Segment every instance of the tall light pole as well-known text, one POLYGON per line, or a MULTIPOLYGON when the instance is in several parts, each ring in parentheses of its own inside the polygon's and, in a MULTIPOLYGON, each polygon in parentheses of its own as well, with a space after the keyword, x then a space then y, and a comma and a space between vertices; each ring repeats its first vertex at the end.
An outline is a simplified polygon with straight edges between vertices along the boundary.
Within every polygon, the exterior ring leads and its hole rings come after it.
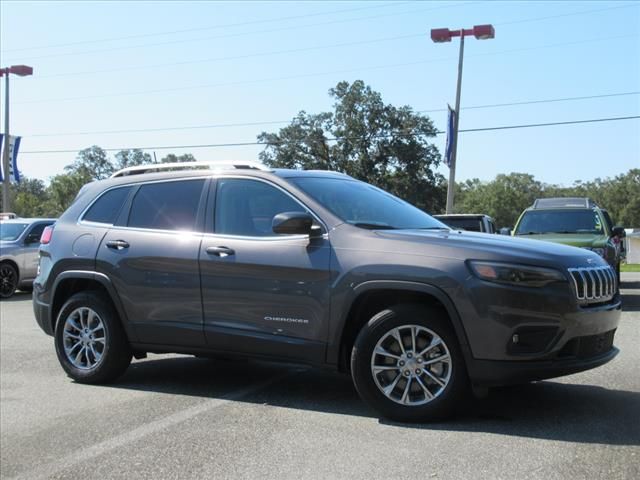
POLYGON ((3 206, 2 211, 9 212, 11 208, 9 191, 10 189, 10 163, 9 148, 10 144, 9 117, 9 77, 11 73, 20 76, 28 76, 33 74, 33 68, 25 65, 15 65, 4 68, 0 68, 0 77, 6 74, 5 85, 5 108, 4 131, 4 147, 2 160, 3 172, 3 183, 2 194, 3 206))
POLYGON ((473 35, 477 39, 482 40, 487 39, 491 39, 495 37, 495 31, 493 25, 479 25, 469 29, 452 30, 446 29, 431 29, 431 39, 436 43, 450 42, 453 37, 460 37, 460 45, 458 67, 458 73, 455 106, 455 115, 454 119, 453 132, 449 132, 453 135, 451 150, 450 168, 447 193, 446 208, 446 214, 453 213, 453 209, 455 182, 455 174, 457 153, 458 135, 458 129, 460 113, 460 100, 464 50, 464 37, 473 35))

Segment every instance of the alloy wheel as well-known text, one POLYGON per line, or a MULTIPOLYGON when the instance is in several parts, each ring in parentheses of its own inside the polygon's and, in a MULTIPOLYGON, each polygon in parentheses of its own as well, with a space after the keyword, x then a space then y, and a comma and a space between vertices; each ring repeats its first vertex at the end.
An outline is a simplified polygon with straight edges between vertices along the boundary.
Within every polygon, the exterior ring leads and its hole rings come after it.
POLYGON ((373 351, 371 359, 371 371, 376 385, 387 398, 402 405, 411 406, 419 406, 430 402, 440 395, 446 388, 451 378, 452 368, 452 359, 448 348, 443 339, 432 330, 418 325, 403 325, 388 331, 377 343, 373 351))
POLYGON ((71 364, 75 367, 82 370, 89 370, 95 368, 101 361, 105 352, 106 338, 106 332, 103 321, 95 311, 87 307, 82 307, 74 310, 65 318, 64 329, 62 333, 63 337, 64 353, 71 364))

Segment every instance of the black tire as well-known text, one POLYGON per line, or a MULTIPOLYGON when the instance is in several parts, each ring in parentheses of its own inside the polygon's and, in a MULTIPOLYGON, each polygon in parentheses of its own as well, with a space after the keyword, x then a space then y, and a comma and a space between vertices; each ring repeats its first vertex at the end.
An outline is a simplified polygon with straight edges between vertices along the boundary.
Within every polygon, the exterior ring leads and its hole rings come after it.
POLYGON ((12 296, 15 292, 17 287, 18 281, 18 272, 14 266, 9 263, 5 262, 0 264, 0 298, 8 298, 12 296))
MULTIPOLYGON (((445 313, 438 309, 418 305, 406 304, 391 307, 375 315, 362 329, 356 339, 351 356, 351 372, 356 389, 363 400, 383 416, 391 420, 403 422, 421 422, 442 419, 451 415, 469 396, 469 382, 463 357, 456 337, 445 313), (407 325, 414 325, 432 332, 441 338, 449 352, 450 362, 446 367, 449 372, 448 381, 432 399, 421 405, 405 406, 385 395, 377 384, 372 371, 373 352, 378 342, 396 327, 401 327, 407 325)), ((419 384, 411 375, 414 386, 409 386, 409 393, 415 388, 420 395, 419 384)), ((401 378, 395 380, 397 385, 407 381, 401 378)), ((390 376, 395 377, 397 372, 393 371, 390 376)), ((422 375, 421 382, 428 377, 422 375)), ((427 357, 419 361, 428 361, 427 357)), ((423 348, 419 347, 416 352, 423 348)), ((423 394, 426 401, 427 396, 423 394)))
POLYGON ((97 384, 111 382, 123 374, 131 362, 132 352, 118 315, 111 303, 104 295, 97 292, 81 292, 70 297, 60 310, 55 330, 55 346, 59 362, 69 377, 80 383, 97 384), (84 307, 93 310, 98 316, 104 327, 104 346, 101 354, 101 358, 93 367, 78 368, 71 360, 65 351, 64 339, 65 323, 72 313, 84 307))

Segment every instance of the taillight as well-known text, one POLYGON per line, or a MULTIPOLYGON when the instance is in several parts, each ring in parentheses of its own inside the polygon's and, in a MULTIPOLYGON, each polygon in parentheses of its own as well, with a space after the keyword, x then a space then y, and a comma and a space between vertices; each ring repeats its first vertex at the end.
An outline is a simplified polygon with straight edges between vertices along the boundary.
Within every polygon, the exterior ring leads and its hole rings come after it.
POLYGON ((45 227, 41 236, 40 240, 40 244, 41 244, 45 245, 50 243, 52 236, 54 228, 54 227, 55 226, 52 225, 45 227))

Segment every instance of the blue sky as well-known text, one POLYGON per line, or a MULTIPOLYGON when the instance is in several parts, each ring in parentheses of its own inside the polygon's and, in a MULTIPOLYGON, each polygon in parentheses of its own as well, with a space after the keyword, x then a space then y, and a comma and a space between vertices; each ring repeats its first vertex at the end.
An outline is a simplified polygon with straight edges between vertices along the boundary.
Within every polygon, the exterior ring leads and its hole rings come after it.
MULTIPOLYGON (((381 93, 387 103, 412 106, 415 110, 440 110, 454 103, 458 41, 434 45, 427 34, 431 28, 457 28, 489 23, 495 24, 496 39, 485 41, 466 39, 460 129, 640 115, 640 94, 493 108, 463 109, 480 105, 640 92, 640 1, 610 1, 334 2, 114 2, 18 2, 5 0, 1 4, 1 65, 24 64, 34 66, 34 77, 11 77, 11 133, 23 136, 19 165, 24 174, 46 180, 75 159, 75 153, 27 153, 36 151, 77 150, 95 144, 105 148, 216 144, 252 142, 262 130, 273 131, 285 124, 254 124, 290 120, 298 111, 319 112, 332 108, 327 91, 339 81, 361 79, 381 93), (248 123, 255 125, 208 128, 182 128, 248 123)), ((640 119, 623 121, 549 127, 460 133, 457 181, 475 177, 488 181, 499 173, 526 172, 545 182, 563 184, 615 175, 640 166, 640 119)), ((169 153, 191 152, 200 160, 256 160, 260 146, 154 150, 159 158, 169 153)), ((428 112, 440 130, 446 127, 445 111, 428 112)), ((433 141, 443 151, 443 134, 433 141)), ((438 169, 447 176, 446 166, 438 169)))

